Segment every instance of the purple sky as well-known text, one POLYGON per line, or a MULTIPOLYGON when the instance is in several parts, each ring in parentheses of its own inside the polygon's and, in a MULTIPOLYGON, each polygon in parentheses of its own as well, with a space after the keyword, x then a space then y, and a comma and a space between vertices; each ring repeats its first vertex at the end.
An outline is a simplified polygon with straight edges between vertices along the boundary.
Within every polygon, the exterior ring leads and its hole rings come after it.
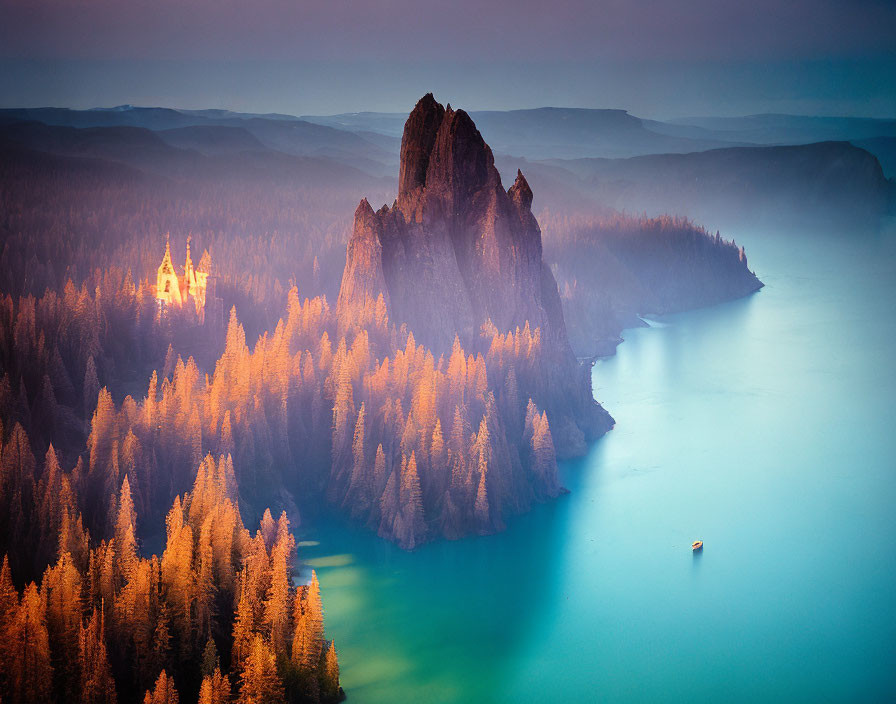
POLYGON ((82 107, 128 103, 298 113, 326 113, 360 110, 405 111, 423 92, 431 91, 469 109, 560 105, 625 108, 644 117, 744 113, 765 111, 896 116, 896 3, 891 0, 616 0, 593 2, 574 0, 492 2, 471 0, 437 3, 403 0, 346 1, 232 0, 0 0, 0 102, 5 105, 63 105, 82 107))

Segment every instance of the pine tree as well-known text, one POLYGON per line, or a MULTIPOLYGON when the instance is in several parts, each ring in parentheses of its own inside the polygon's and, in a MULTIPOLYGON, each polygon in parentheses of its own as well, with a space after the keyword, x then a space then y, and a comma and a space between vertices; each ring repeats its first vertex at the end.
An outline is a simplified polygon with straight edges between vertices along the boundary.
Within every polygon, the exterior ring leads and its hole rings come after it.
POLYGON ((214 559, 214 548, 212 538, 213 524, 213 515, 208 515, 203 522, 199 534, 199 538, 196 548, 197 565, 194 571, 194 594, 195 598, 193 636, 200 644, 202 638, 209 638, 215 629, 217 612, 216 605, 216 596, 218 592, 218 585, 215 578, 214 559))
POLYGON ((266 508, 261 520, 260 525, 261 534, 264 540, 266 551, 270 551, 273 545, 277 532, 277 525, 273 518, 269 508, 266 508))
POLYGON ((53 672, 50 656, 49 640, 43 604, 36 585, 33 581, 26 587, 11 629, 7 633, 14 655, 8 675, 10 683, 11 702, 41 702, 50 700, 53 672))
POLYGON ((11 574, 8 557, 4 555, 2 565, 0 569, 0 696, 11 691, 11 680, 14 664, 13 659, 18 656, 16 649, 15 623, 19 605, 19 595, 13 584, 11 574))
POLYGON ((486 472, 481 472, 475 501, 474 514, 480 531, 488 530, 489 522, 489 508, 486 483, 486 472))
POLYGON ((377 447, 375 458, 373 478, 374 487, 373 488, 375 493, 380 491, 385 484, 386 476, 385 454, 381 442, 377 447))
POLYGON ((238 704, 283 704, 285 701, 283 684, 277 672, 276 657, 274 652, 261 636, 256 635, 253 640, 249 655, 245 660, 243 669, 240 675, 240 690, 238 700, 238 704))
POLYGON ((77 698, 79 674, 78 669, 79 661, 71 655, 78 651, 83 606, 82 601, 82 577, 75 567, 69 553, 64 553, 55 566, 47 569, 44 574, 41 590, 41 596, 45 604, 47 627, 50 639, 52 663, 57 679, 57 690, 69 699, 77 698))
MULTIPOLYGON (((350 425, 355 415, 354 401, 350 365, 345 362, 345 352, 334 357, 335 385, 335 392, 333 409, 332 454, 333 466, 337 468, 345 466, 344 456, 347 452, 351 436, 350 425)), ((344 337, 340 343, 340 350, 344 349, 344 337)))
POLYGON ((352 449, 352 469, 348 491, 343 502, 343 507, 349 507, 353 516, 358 517, 369 512, 370 484, 365 464, 365 404, 362 403, 358 413, 354 434, 352 449))
POLYGON ((143 704, 179 704, 179 696, 173 678, 169 677, 165 669, 163 669, 157 679, 154 687, 151 692, 148 689, 144 697, 143 704))
POLYGON ((115 536, 116 553, 121 581, 127 581, 133 573, 138 559, 136 539, 136 516, 130 486, 129 478, 125 476, 120 490, 114 536, 115 536))
POLYGON ((304 591, 303 598, 297 598, 294 618, 295 628, 292 646, 292 663, 308 672, 315 672, 321 656, 324 634, 322 602, 316 572, 312 571, 312 580, 304 591))
POLYGON ((93 413, 100 388, 95 362, 92 354, 87 360, 83 385, 83 406, 84 414, 87 418, 93 413))
POLYGON ((233 668, 238 670, 242 668, 244 660, 248 657, 252 642, 255 625, 255 617, 246 582, 248 581, 244 570, 243 579, 240 580, 241 585, 239 601, 233 627, 233 640, 231 662, 233 668))
POLYGON ((440 489, 444 489, 447 481, 450 479, 447 474, 448 465, 446 449, 442 432, 441 420, 437 418, 432 436, 430 448, 430 465, 433 475, 439 483, 440 489))
POLYGON ((339 679, 339 666, 334 641, 330 641, 323 660, 321 678, 321 694, 323 699, 333 701, 338 700, 340 692, 339 679))
POLYGON ((58 540, 64 511, 73 509, 73 502, 69 484, 61 469, 55 449, 51 442, 45 455, 43 474, 38 487, 36 499, 37 513, 32 522, 33 528, 38 534, 32 543, 37 546, 36 564, 41 567, 54 561, 58 556, 58 540))
POLYGON ((114 681, 112 677, 106 650, 104 620, 102 612, 95 608, 86 627, 81 626, 79 637, 79 654, 81 677, 81 703, 86 704, 113 704, 117 701, 114 681))
POLYGON ((204 676, 200 689, 198 700, 198 704, 228 704, 231 700, 231 688, 229 679, 221 673, 220 669, 216 667, 212 673, 204 676))
POLYGON ((417 545, 423 540, 426 528, 424 520, 422 497, 415 453, 413 451, 405 464, 403 463, 400 491, 401 508, 405 523, 409 532, 404 541, 404 546, 410 549, 417 545))
POLYGON ((536 416, 532 440, 533 470, 540 483, 546 496, 556 496, 560 490, 557 469, 556 454, 547 416, 544 411, 540 417, 536 416))
POLYGON ((217 648, 214 639, 210 636, 203 651, 201 666, 201 673, 205 678, 211 675, 215 670, 219 669, 219 660, 217 648))
POLYGON ((271 551, 271 579, 264 605, 264 620, 270 636, 270 643, 276 653, 285 652, 289 629, 291 565, 295 542, 288 529, 288 521, 284 510, 280 518, 276 539, 271 551))
POLYGON ((192 609, 196 595, 196 586, 193 570, 193 533, 189 524, 185 525, 182 507, 178 496, 166 520, 168 538, 161 562, 161 579, 166 600, 172 610, 172 620, 174 631, 179 637, 182 654, 187 655, 191 646, 192 618, 192 609))

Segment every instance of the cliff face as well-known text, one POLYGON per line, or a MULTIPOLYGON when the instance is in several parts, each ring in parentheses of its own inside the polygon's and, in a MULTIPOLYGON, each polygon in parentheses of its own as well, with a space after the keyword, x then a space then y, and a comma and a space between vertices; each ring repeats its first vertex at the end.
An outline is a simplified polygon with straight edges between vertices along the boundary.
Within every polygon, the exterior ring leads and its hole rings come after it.
POLYGON ((456 334, 466 346, 477 346, 481 326, 490 320, 501 333, 526 326, 540 329, 544 356, 543 374, 547 398, 541 401, 550 411, 560 454, 574 454, 584 449, 584 440, 600 434, 613 425, 610 417, 592 400, 589 374, 575 361, 568 339, 556 283, 542 258, 541 232, 531 209, 533 194, 521 172, 509 190, 504 190, 490 149, 465 111, 442 107, 430 93, 420 100, 407 120, 402 139, 398 197, 391 208, 384 206, 376 213, 364 199, 357 210, 338 302, 339 323, 345 330, 372 308, 381 293, 393 323, 406 323, 417 339, 438 353, 449 351, 456 334))

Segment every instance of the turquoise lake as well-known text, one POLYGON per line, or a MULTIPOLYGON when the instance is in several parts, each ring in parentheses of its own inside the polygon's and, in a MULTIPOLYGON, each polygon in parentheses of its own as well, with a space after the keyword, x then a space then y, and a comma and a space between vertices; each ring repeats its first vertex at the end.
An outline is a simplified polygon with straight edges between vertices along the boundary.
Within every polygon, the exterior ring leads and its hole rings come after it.
POLYGON ((874 233, 727 230, 747 251, 751 266, 767 286, 749 299, 651 321, 651 327, 626 331, 616 355, 594 365, 594 394, 618 423, 584 458, 561 465, 562 478, 570 494, 511 521, 502 535, 431 545, 407 554, 363 531, 337 523, 324 523, 302 537, 312 544, 299 548, 304 570, 315 567, 322 584, 328 634, 335 638, 349 702, 801 702, 896 701, 896 227, 874 233), (706 541, 703 554, 693 555, 689 544, 698 537, 706 541))

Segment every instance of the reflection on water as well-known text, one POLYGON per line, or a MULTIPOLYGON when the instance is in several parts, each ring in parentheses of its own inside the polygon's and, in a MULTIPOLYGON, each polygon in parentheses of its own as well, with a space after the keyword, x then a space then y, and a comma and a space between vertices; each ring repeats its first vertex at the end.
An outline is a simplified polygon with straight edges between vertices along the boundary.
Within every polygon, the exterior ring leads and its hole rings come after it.
POLYGON ((360 529, 327 520, 313 529, 319 545, 302 549, 301 580, 310 579, 310 569, 316 570, 323 585, 328 632, 337 639, 341 668, 349 697, 359 702, 390 702, 403 699, 422 702, 475 701, 506 701, 503 690, 519 657, 520 646, 529 642, 533 625, 551 617, 547 609, 557 602, 554 561, 566 496, 510 523, 510 529, 501 535, 428 545, 409 554, 360 529))
POLYGON ((431 545, 407 554, 363 531, 337 523, 319 523, 301 551, 305 579, 316 568, 323 584, 328 631, 336 638, 347 694, 355 702, 738 701, 891 701, 896 699, 896 444, 890 423, 896 380, 892 351, 896 345, 896 235, 734 232, 767 287, 749 299, 661 320, 662 326, 627 331, 616 356, 598 363, 594 371, 595 393, 617 420, 617 426, 580 461, 563 464, 563 480, 572 493, 514 520, 502 535, 431 545), (707 541, 703 552, 692 552, 690 542, 699 537, 707 541))

